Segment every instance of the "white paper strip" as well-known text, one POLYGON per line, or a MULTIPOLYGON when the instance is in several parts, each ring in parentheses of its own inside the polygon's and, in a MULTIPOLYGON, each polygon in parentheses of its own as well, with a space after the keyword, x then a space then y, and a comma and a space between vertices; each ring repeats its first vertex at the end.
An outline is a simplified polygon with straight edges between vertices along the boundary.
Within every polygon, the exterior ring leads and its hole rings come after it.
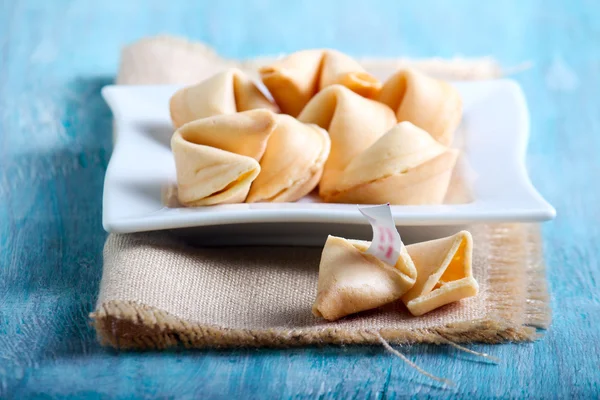
POLYGON ((359 211, 366 217, 372 226, 373 234, 373 239, 370 246, 366 252, 378 258, 389 265, 395 265, 398 260, 402 246, 401 238, 395 226, 389 204, 365 207, 358 207, 359 211))

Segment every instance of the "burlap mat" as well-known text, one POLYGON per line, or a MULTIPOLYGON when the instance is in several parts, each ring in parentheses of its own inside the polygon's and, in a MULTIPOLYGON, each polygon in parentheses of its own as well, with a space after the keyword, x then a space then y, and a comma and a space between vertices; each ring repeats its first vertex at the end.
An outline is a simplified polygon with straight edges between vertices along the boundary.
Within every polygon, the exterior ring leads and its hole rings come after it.
MULTIPOLYGON (((320 248, 280 247, 206 248, 192 247, 168 232, 158 232, 109 236, 104 249, 104 269, 96 311, 91 314, 101 343, 118 348, 164 348, 180 344, 190 347, 223 346, 287 346, 332 343, 378 343, 377 331, 385 340, 396 343, 498 342, 533 340, 538 336, 536 328, 547 328, 550 318, 539 227, 525 224, 477 225, 471 228, 474 239, 474 275, 480 284, 481 293, 476 297, 442 308, 418 318, 411 317, 401 302, 331 323, 318 319, 311 314, 311 306, 316 294, 320 248)), ((168 37, 157 37, 143 40, 124 49, 117 83, 121 84, 194 83, 229 65, 252 69, 265 59, 240 62, 222 59, 203 45, 168 37)), ((437 76, 450 79, 484 79, 498 76, 502 73, 493 60, 366 60, 362 62, 371 71, 383 77, 402 65, 410 64, 437 76)))

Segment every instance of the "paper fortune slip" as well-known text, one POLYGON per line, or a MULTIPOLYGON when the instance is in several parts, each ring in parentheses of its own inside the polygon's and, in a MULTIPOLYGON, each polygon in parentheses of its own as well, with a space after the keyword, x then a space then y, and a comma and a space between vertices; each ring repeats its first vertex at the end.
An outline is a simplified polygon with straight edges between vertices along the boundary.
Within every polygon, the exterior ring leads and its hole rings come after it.
POLYGON ((374 256, 389 265, 394 265, 397 263, 401 250, 403 244, 400 235, 395 226, 391 211, 391 208, 389 204, 365 207, 358 207, 359 211, 366 217, 371 225, 373 232, 373 238, 371 244, 366 252, 374 256))

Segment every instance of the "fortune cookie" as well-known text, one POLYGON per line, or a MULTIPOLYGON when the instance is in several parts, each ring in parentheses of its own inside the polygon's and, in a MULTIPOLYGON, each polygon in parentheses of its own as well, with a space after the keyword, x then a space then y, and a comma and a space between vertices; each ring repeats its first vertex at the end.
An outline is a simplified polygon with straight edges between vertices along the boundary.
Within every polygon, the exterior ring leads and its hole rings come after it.
POLYGON ((179 202, 186 206, 201 206, 243 202, 248 194, 252 181, 256 178, 260 171, 259 163, 253 158, 233 153, 216 148, 196 143, 188 139, 185 131, 177 130, 171 139, 171 146, 175 161, 177 174, 178 196, 179 202))
POLYGON ((269 138, 266 149, 260 160, 261 172, 253 183, 246 202, 290 202, 298 200, 312 191, 318 184, 322 176, 324 165, 330 152, 330 140, 326 131, 314 124, 305 124, 288 115, 278 115, 271 113, 275 118, 276 123, 269 138))
POLYGON ((419 316, 444 305, 469 297, 475 296, 478 292, 478 285, 472 274, 472 250, 473 246, 471 234, 467 231, 462 231, 452 236, 425 242, 409 245, 406 248, 417 270, 417 278, 414 285, 402 298, 410 312, 415 316, 419 316))
POLYGON ((341 84, 362 96, 372 98, 376 96, 381 87, 379 80, 369 74, 352 58, 336 50, 306 50, 297 52, 260 69, 260 73, 264 84, 269 90, 282 112, 296 117, 315 94, 326 87, 335 84, 341 84))
MULTIPOLYGON (((386 133, 367 149, 353 159, 339 176, 335 190, 324 194, 324 200, 328 202, 374 204, 389 202, 396 205, 409 205, 440 204, 444 199, 458 154, 457 150, 448 148, 435 141, 428 133, 409 122, 401 122, 386 133)), ((335 143, 332 137, 332 155, 335 149, 335 143)))
POLYGON ((378 95, 377 100, 387 105, 394 110, 399 122, 408 121, 423 129, 433 136, 436 140, 445 145, 451 145, 454 133, 462 118, 462 100, 457 90, 448 83, 428 76, 414 70, 399 70, 386 81, 378 95))
POLYGON ((177 91, 170 99, 170 114, 174 125, 177 129, 184 124, 195 120, 216 115, 227 114, 232 114, 237 112, 264 108, 275 112, 279 109, 261 92, 248 76, 238 69, 232 68, 215 75, 193 86, 183 88, 177 91))
MULTIPOLYGON (((260 162, 259 174, 252 174, 251 188, 249 182, 243 198, 238 202, 274 201, 278 202, 295 201, 312 191, 317 185, 330 149, 330 142, 326 131, 315 125, 302 123, 286 115, 279 115, 265 109, 260 109, 232 114, 215 116, 194 121, 184 125, 177 131, 172 143, 180 145, 180 138, 190 143, 207 146, 227 152, 235 156, 252 159, 256 163, 260 162)), ((188 161, 178 160, 180 153, 173 147, 178 176, 187 176, 202 173, 199 163, 203 160, 197 160, 193 164, 194 156, 186 154, 188 161)), ((203 153, 199 153, 195 156, 200 159, 203 153)), ((192 205, 201 205, 196 202, 192 205)), ((215 175, 214 179, 220 178, 215 175)))
POLYGON ((312 309, 314 315, 332 321, 350 314, 378 307, 398 299, 410 289, 415 282, 417 275, 416 269, 405 248, 402 244, 401 254, 395 266, 388 265, 374 256, 365 252, 371 243, 365 241, 349 240, 339 237, 329 236, 323 250, 319 267, 318 290, 317 296, 312 309))
POLYGON ((306 106, 298 117, 298 120, 307 123, 314 123, 328 131, 331 142, 331 152, 325 165, 319 188, 320 197, 327 198, 330 192, 334 191, 340 176, 348 164, 357 156, 374 143, 387 131, 397 123, 394 113, 390 108, 383 104, 363 97, 340 85, 332 85, 319 92, 306 106))

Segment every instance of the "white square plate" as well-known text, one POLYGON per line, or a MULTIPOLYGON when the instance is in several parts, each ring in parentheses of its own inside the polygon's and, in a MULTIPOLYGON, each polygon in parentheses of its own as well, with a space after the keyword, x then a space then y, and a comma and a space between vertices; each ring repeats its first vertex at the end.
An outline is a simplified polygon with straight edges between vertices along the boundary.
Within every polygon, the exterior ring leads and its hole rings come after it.
MULTIPOLYGON (((103 226, 108 232, 123 233, 168 229, 198 227, 194 232, 208 239, 203 242, 236 244, 245 243, 315 244, 321 242, 328 233, 339 232, 340 226, 369 226, 354 204, 322 204, 310 196, 295 203, 273 203, 239 204, 192 208, 173 206, 168 194, 175 185, 175 167, 169 144, 173 130, 169 115, 168 99, 180 87, 176 86, 106 86, 102 92, 114 115, 115 147, 106 173, 103 203, 103 226)), ((525 167, 526 148, 529 132, 529 120, 525 98, 518 84, 510 80, 453 83, 461 93, 464 105, 464 118, 457 133, 458 143, 454 144, 462 150, 462 159, 459 166, 467 180, 471 201, 467 203, 419 206, 392 206, 394 219, 401 232, 410 226, 435 227, 435 231, 416 234, 418 238, 438 236, 446 232, 441 226, 456 230, 458 225, 489 222, 531 222, 551 219, 556 215, 553 207, 544 200, 532 185, 525 167)), ((360 237, 369 232, 363 229, 360 237)))

